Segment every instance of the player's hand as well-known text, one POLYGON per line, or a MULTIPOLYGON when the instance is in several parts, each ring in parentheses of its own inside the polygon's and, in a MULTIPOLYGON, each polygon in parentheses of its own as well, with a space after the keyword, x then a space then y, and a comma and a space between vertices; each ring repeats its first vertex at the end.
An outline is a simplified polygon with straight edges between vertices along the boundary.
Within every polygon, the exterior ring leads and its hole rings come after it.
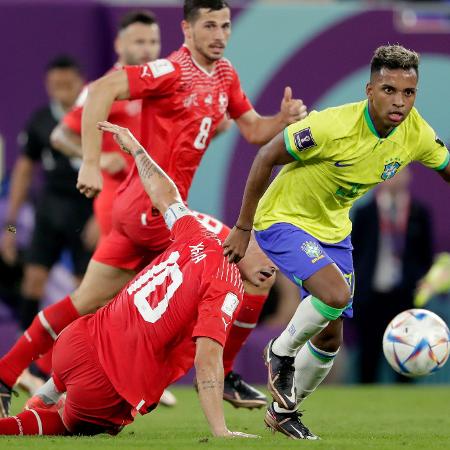
POLYGON ((87 163, 83 161, 78 175, 77 188, 82 194, 89 198, 93 198, 101 191, 103 186, 103 182, 101 174, 100 169, 97 165, 91 163, 87 163))
POLYGON ((1 237, 0 244, 0 249, 2 257, 5 263, 12 266, 16 263, 17 259, 17 248, 16 237, 14 233, 8 231, 4 231, 1 237))
POLYGON ((292 90, 290 87, 286 87, 285 89, 283 98, 281 103, 280 112, 283 122, 287 125, 291 124, 303 119, 307 116, 307 108, 301 99, 292 99, 292 90))
POLYGON ((248 246, 251 235, 251 231, 245 231, 235 227, 234 226, 226 239, 223 244, 224 252, 223 251, 224 256, 228 257, 228 261, 231 263, 238 263, 244 256, 248 246))
POLYGON ((108 152, 106 153, 102 153, 100 159, 100 165, 101 169, 113 175, 122 171, 127 168, 127 162, 121 153, 117 152, 108 152))
POLYGON ((115 140, 122 150, 127 153, 132 154, 140 148, 142 148, 140 144, 134 136, 129 129, 116 125, 106 121, 97 123, 97 128, 102 131, 112 133, 115 140))

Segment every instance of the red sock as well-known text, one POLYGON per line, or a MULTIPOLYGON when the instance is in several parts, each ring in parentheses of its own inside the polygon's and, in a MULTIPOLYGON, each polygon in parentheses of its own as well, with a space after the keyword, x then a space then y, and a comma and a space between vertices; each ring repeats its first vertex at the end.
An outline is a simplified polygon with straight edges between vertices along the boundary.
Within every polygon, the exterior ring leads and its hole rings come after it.
POLYGON ((69 324, 80 316, 74 307, 69 295, 62 300, 42 310, 34 319, 31 325, 8 353, 0 359, 0 380, 11 388, 14 385, 22 372, 31 362, 50 350, 58 334, 69 324))
POLYGON ((223 357, 224 373, 226 375, 232 370, 234 361, 238 353, 252 331, 256 326, 263 307, 268 295, 252 295, 244 292, 243 304, 232 326, 225 345, 223 357))
POLYGON ((0 435, 62 435, 69 434, 63 423, 58 411, 43 409, 33 409, 29 410, 25 410, 16 416, 0 419, 0 435))
POLYGON ((50 376, 52 371, 52 360, 53 346, 51 349, 40 358, 35 361, 35 364, 44 375, 50 376))

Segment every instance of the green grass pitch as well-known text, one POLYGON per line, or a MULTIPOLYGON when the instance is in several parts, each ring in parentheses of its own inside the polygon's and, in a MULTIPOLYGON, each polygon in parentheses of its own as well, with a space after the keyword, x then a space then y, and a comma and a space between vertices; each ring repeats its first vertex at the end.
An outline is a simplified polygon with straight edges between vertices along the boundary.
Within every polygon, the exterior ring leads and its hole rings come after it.
MULTIPOLYGON (((152 413, 137 419, 135 423, 127 427, 116 437, 104 435, 89 438, 81 437, 0 437, 0 449, 123 449, 161 449, 165 450, 194 449, 291 449, 296 447, 309 448, 316 450, 368 450, 372 449, 401 450, 417 449, 423 450, 450 449, 450 387, 385 386, 369 387, 325 387, 318 390, 305 404, 304 422, 323 439, 314 442, 290 440, 280 434, 273 434, 265 429, 263 422, 264 410, 237 410, 226 404, 225 411, 229 428, 261 435, 261 439, 251 440, 211 438, 194 391, 189 388, 173 388, 179 402, 175 408, 160 407, 152 413)), ((23 396, 13 401, 13 413, 19 412, 24 400, 23 396)))

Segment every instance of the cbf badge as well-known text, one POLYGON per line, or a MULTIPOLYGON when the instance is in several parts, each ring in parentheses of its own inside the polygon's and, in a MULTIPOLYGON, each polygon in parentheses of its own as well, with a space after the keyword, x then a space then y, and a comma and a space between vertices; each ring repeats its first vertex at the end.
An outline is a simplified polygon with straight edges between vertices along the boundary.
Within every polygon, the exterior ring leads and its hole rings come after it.
POLYGON ((382 172, 381 177, 383 180, 387 180, 393 177, 397 172, 401 166, 401 162, 397 161, 392 161, 385 164, 385 165, 383 173, 382 172))
POLYGON ((317 242, 313 241, 306 241, 301 245, 301 249, 306 253, 306 255, 312 259, 312 263, 316 262, 324 257, 323 252, 321 248, 317 242))

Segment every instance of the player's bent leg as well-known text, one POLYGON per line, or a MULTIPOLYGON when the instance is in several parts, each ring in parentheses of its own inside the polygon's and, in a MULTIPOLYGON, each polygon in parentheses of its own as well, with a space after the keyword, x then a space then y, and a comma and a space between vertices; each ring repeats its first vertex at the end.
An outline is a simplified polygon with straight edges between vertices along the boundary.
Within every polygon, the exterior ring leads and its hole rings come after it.
POLYGON ((82 284, 73 294, 73 301, 69 296, 57 303, 46 308, 37 315, 28 329, 10 351, 0 361, 0 398, 2 405, 0 413, 3 417, 9 413, 11 389, 24 369, 34 360, 47 352, 52 346, 58 334, 69 324, 81 315, 94 312, 110 300, 133 276, 134 271, 115 268, 95 261, 91 261, 82 284))
POLYGON ((96 351, 92 346, 87 325, 89 318, 82 318, 71 325, 59 336, 54 349, 53 365, 54 371, 52 376, 57 391, 67 393, 62 416, 62 419, 66 427, 72 434, 93 435, 106 432, 112 434, 117 434, 127 424, 133 422, 132 407, 116 391, 104 371, 99 361, 96 351))
POLYGON ((7 354, 0 359, 0 398, 2 406, 0 409, 0 415, 4 417, 9 414, 9 408, 11 393, 11 389, 25 368, 27 368, 31 362, 47 352, 52 346, 59 333, 69 324, 79 317, 79 314, 73 305, 70 297, 66 297, 61 301, 46 308, 37 315, 30 326, 7 354))
POLYGON ((92 259, 89 264, 85 275, 80 285, 71 296, 74 306, 80 315, 92 313, 103 306, 117 294, 123 286, 127 284, 134 276, 135 272, 131 270, 118 268, 96 261, 92 259))
POLYGON ((346 308, 351 296, 350 289, 342 274, 335 264, 329 264, 319 270, 302 283, 311 295, 302 300, 287 327, 275 341, 273 349, 275 353, 280 356, 295 356, 300 347, 309 339, 317 334, 327 326, 329 322, 335 320, 340 317, 346 308))
POLYGON ((298 351, 309 339, 322 331, 330 322, 338 319, 345 309, 350 298, 350 290, 344 278, 336 265, 330 264, 323 267, 304 282, 304 286, 313 294, 305 298, 298 307, 287 327, 276 340, 269 343, 264 354, 269 370, 268 386, 275 400, 283 407, 290 410, 296 408, 296 390, 294 378, 294 359, 298 351))
POLYGON ((67 435, 69 433, 64 424, 58 411, 45 409, 31 409, 22 412, 16 416, 0 419, 0 435, 67 435))

